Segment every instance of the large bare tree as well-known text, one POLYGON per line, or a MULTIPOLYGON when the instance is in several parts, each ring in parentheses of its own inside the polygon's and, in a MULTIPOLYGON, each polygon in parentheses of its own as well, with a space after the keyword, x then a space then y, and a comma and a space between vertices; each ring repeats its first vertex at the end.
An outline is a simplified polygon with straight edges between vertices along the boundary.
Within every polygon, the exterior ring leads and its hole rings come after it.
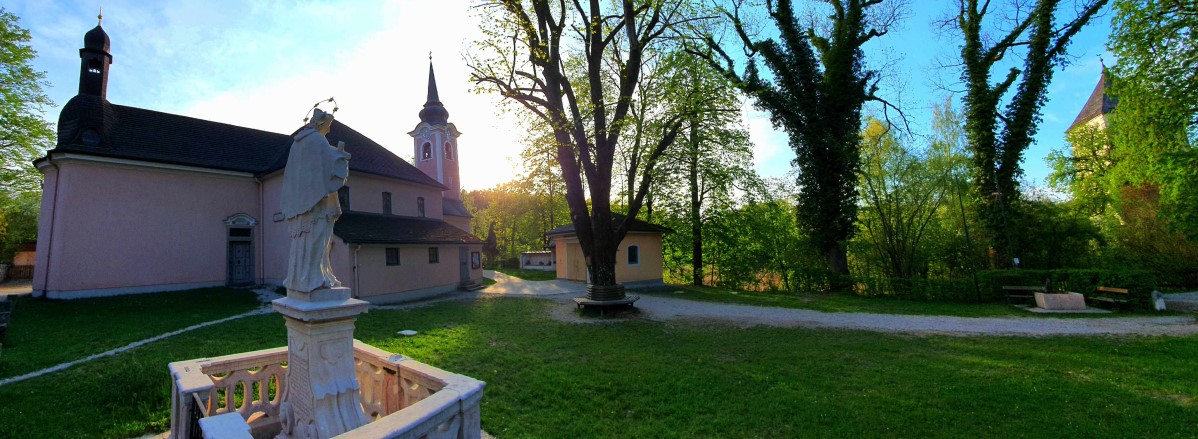
POLYGON ((674 24, 684 16, 684 3, 676 1, 634 0, 611 1, 591 0, 504 0, 478 5, 487 11, 486 38, 476 43, 476 51, 470 59, 473 80, 484 88, 497 91, 506 99, 517 103, 552 129, 558 163, 566 188, 566 201, 589 270, 588 299, 607 301, 624 299, 624 289, 616 282, 615 267, 618 246, 641 208, 652 181, 656 162, 677 137, 683 118, 679 116, 665 123, 642 168, 639 186, 629 201, 628 214, 618 221, 611 213, 611 196, 614 156, 622 134, 631 122, 629 116, 647 49, 665 38, 674 24))

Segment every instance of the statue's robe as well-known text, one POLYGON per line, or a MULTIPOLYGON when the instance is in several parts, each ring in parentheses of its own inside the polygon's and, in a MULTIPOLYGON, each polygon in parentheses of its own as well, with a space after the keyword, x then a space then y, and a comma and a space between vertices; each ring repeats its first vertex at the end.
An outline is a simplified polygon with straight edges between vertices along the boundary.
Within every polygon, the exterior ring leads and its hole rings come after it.
POLYGON ((344 184, 348 174, 348 160, 350 155, 331 146, 323 134, 312 128, 304 128, 295 135, 284 174, 281 201, 282 212, 286 219, 291 240, 287 277, 283 285, 289 290, 309 292, 322 288, 329 288, 342 286, 332 272, 329 256, 334 223, 342 212, 338 201, 337 192, 344 184))

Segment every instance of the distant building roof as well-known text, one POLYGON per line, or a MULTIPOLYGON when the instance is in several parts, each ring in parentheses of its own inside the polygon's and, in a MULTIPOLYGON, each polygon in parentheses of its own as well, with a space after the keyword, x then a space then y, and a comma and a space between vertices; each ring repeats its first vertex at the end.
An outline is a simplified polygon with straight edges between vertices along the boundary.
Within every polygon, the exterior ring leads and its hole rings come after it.
MULTIPOLYGON (((145 109, 111 104, 99 96, 80 94, 71 99, 60 114, 57 146, 49 152, 75 152, 101 156, 251 173, 262 175, 277 171, 285 167, 292 141, 291 135, 270 132, 217 122, 145 109), (89 134, 82 132, 90 128, 96 132, 89 134)), ((367 137, 335 120, 327 137, 332 145, 344 140, 351 155, 350 170, 405 180, 413 183, 445 189, 441 184, 367 137)))
POLYGON ((1103 73, 1095 88, 1075 120, 1070 126, 1067 131, 1071 131, 1078 126, 1083 125, 1095 118, 1108 113, 1116 107, 1118 100, 1105 92, 1110 83, 1110 76, 1104 68, 1103 73))
POLYGON ((423 218, 356 212, 344 212, 334 225, 334 234, 349 244, 481 244, 482 240, 439 219, 423 218))
MULTIPOLYGON (((639 232, 662 233, 673 232, 668 228, 650 223, 634 218, 628 228, 628 232, 639 232)), ((568 224, 556 228, 545 233, 546 236, 561 235, 570 235, 575 234, 575 229, 573 224, 568 224)), ((625 219, 625 215, 613 213, 613 223, 618 224, 625 219)))

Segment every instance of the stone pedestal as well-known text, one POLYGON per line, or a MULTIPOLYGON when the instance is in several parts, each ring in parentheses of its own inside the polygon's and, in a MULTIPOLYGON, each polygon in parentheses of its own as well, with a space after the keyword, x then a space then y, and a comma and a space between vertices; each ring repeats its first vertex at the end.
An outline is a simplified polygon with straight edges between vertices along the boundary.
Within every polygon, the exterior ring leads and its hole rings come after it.
POLYGON ((1079 293, 1067 293, 1051 294, 1038 292, 1033 294, 1038 307, 1047 310, 1085 310, 1086 308, 1084 296, 1079 293))
POLYGON ((280 409, 282 428, 279 438, 329 438, 365 425, 367 421, 361 407, 354 365, 353 335, 355 316, 367 311, 368 302, 350 298, 350 288, 331 288, 305 293, 289 291, 287 297, 273 301, 273 308, 285 316, 288 333, 288 355, 287 382, 280 409))

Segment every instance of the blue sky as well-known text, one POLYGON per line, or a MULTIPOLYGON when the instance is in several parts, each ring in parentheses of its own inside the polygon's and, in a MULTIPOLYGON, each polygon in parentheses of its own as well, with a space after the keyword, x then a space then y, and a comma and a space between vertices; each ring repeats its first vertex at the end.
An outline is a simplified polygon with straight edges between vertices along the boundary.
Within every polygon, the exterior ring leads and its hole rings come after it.
MULTIPOLYGON (((478 18, 467 0, 413 1, 360 0, 339 2, 255 1, 145 1, 104 0, 104 27, 112 39, 113 57, 108 94, 111 102, 278 132, 289 132, 298 126, 308 108, 319 99, 335 96, 340 105, 339 119, 406 158, 413 154, 409 132, 424 101, 429 51, 433 53, 441 99, 450 111, 450 120, 462 131, 461 158, 463 188, 481 190, 514 177, 522 144, 513 116, 499 112, 495 95, 472 94, 463 55, 478 36, 478 18)), ((897 30, 866 47, 871 64, 887 58, 894 62, 881 93, 906 108, 916 135, 927 133, 932 106, 949 95, 939 87, 954 85, 955 71, 936 69, 937 62, 952 62, 958 48, 950 35, 938 36, 932 21, 946 15, 951 2, 912 0, 912 12, 897 30)), ((76 93, 82 35, 95 26, 100 1, 6 0, 4 7, 21 18, 21 25, 30 30, 38 57, 34 67, 45 72, 52 87, 47 92, 57 105, 46 116, 54 121, 61 106, 76 93)), ((1104 49, 1109 29, 1109 12, 1078 35, 1071 46, 1073 62, 1054 76, 1036 142, 1025 154, 1024 167, 1029 178, 1041 184, 1048 172, 1043 159, 1053 149, 1063 148, 1063 132, 1076 116, 1099 78, 1099 54, 1114 62, 1104 49)), ((793 156, 784 135, 770 128, 766 115, 746 105, 745 120, 755 144, 755 168, 764 176, 777 177, 787 174, 793 156)))

